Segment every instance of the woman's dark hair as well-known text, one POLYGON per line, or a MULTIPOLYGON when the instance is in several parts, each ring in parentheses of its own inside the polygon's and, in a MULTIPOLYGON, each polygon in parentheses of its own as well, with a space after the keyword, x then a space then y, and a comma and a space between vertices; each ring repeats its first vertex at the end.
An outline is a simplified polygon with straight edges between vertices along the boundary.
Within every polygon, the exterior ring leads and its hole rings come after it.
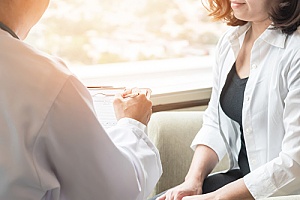
MULTIPOLYGON (((274 28, 278 29, 287 34, 291 34, 296 31, 300 24, 300 0, 272 0, 269 13, 270 18, 273 22, 274 28)), ((209 16, 212 16, 216 20, 224 20, 228 25, 233 26, 237 26, 246 24, 248 22, 237 19, 233 14, 233 11, 230 4, 230 0, 207 0, 208 4, 205 8, 210 12, 209 16)))
POLYGON ((270 17, 273 22, 275 28, 278 29, 282 30, 282 32, 287 34, 291 34, 296 31, 300 24, 300 1, 298 0, 273 0, 274 2, 273 6, 271 8, 270 13, 270 17))

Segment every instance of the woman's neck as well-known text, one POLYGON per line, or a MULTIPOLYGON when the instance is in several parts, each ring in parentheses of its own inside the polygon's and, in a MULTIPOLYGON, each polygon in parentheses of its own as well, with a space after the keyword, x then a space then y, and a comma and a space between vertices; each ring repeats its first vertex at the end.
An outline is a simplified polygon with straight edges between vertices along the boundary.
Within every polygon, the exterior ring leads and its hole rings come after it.
POLYGON ((250 36, 249 34, 249 39, 253 41, 254 41, 268 28, 271 24, 271 20, 267 19, 266 20, 258 22, 252 22, 252 25, 250 29, 252 29, 249 32, 250 36))

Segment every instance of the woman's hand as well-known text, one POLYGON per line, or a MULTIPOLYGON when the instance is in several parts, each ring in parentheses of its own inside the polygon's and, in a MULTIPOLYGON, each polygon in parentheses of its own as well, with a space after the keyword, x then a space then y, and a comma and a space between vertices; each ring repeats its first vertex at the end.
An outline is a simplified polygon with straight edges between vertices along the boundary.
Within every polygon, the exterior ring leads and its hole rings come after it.
POLYGON ((169 190, 163 195, 157 198, 156 200, 181 200, 182 198, 187 196, 198 195, 202 193, 202 184, 195 180, 191 181, 190 180, 186 180, 186 181, 179 185, 169 190))
POLYGON ((216 198, 210 193, 209 194, 199 195, 194 196, 190 196, 182 198, 182 200, 211 200, 218 199, 216 198))
POLYGON ((246 186, 242 178, 230 183, 224 186, 213 192, 202 195, 198 195, 186 197, 185 197, 181 200, 216 200, 221 199, 240 200, 254 200, 254 199, 249 191, 246 186))

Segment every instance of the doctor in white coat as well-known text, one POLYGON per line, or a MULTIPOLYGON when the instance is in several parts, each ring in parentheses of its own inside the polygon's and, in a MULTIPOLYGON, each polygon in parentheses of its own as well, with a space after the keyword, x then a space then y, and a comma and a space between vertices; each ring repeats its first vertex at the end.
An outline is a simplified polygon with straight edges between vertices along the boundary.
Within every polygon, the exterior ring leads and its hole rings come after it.
POLYGON ((0 5, 0 129, 0 199, 7 200, 42 200, 141 200, 147 197, 158 180, 162 172, 159 154, 157 150, 148 138, 145 132, 146 127, 152 112, 152 104, 143 93, 133 98, 123 98, 121 94, 114 102, 115 111, 118 119, 117 125, 106 132, 97 119, 90 94, 84 85, 72 74, 61 60, 50 56, 31 47, 23 42, 31 28, 37 23, 48 6, 50 0, 1 0, 0 5))

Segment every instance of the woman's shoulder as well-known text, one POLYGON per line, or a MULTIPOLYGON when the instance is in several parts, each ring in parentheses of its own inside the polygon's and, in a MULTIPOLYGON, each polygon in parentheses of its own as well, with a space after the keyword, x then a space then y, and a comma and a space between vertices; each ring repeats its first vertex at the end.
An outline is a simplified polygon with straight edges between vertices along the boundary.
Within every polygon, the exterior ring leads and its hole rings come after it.
POLYGON ((298 28, 298 30, 294 32, 294 33, 290 35, 290 39, 292 42, 297 41, 299 42, 296 42, 295 46, 298 46, 300 49, 300 44, 299 46, 300 42, 300 28, 298 28))
POLYGON ((299 29, 292 34, 287 36, 286 42, 285 44, 285 48, 288 50, 290 50, 294 52, 297 52, 298 56, 300 53, 300 29, 298 28, 299 29))

